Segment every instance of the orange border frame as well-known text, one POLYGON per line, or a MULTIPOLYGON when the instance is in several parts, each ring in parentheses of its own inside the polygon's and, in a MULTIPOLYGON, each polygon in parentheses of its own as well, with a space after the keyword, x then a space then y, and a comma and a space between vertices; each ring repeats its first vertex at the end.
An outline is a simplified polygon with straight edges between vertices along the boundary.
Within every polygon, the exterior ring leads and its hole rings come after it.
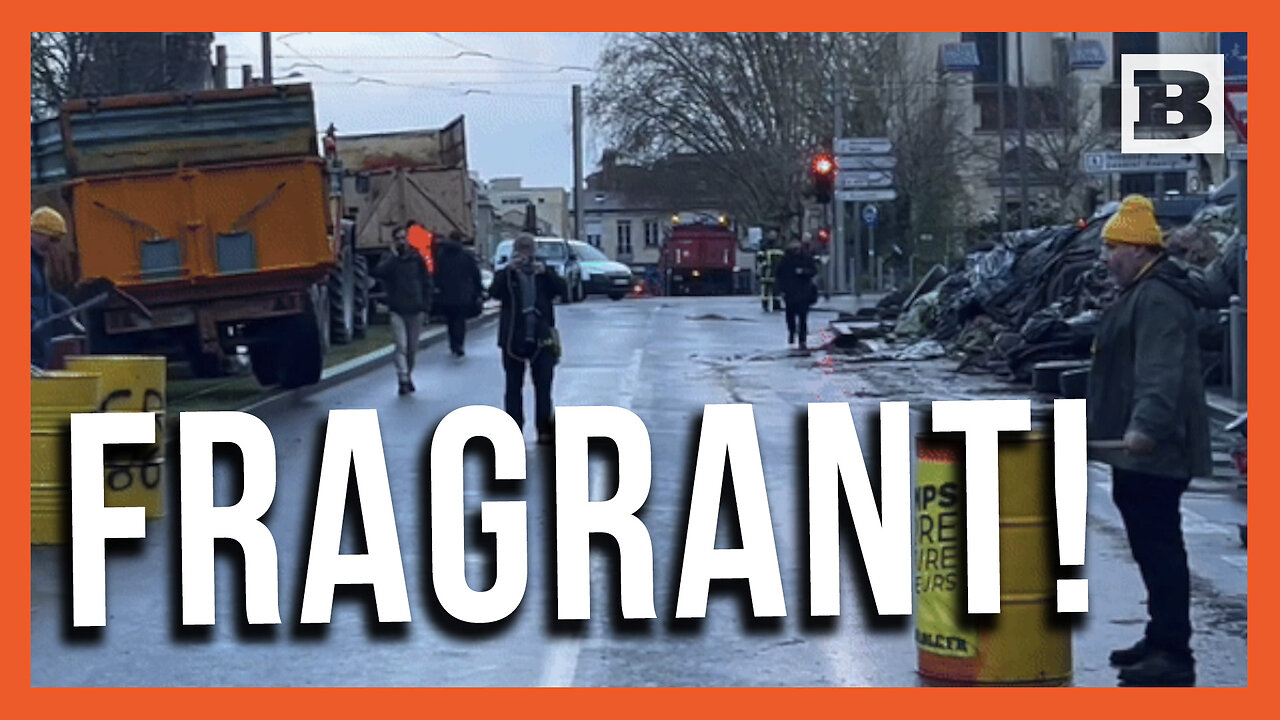
MULTIPOLYGON (((34 689, 30 687, 29 494, 17 478, 28 477, 29 385, 21 375, 18 353, 1 357, 0 389, 8 400, 3 422, 4 447, 15 466, 0 511, 0 553, 18 591, 1 594, 0 688, 12 712, 56 716, 134 717, 155 713, 193 715, 363 712, 383 705, 413 714, 451 712, 629 716, 659 712, 793 716, 799 713, 884 716, 916 711, 949 716, 1063 715, 1102 711, 1108 714, 1188 716, 1199 712, 1218 716, 1273 706, 1269 678, 1278 663, 1267 650, 1276 630, 1268 612, 1258 612, 1252 618, 1256 651, 1247 661, 1255 688, 1144 689, 1078 688, 1058 690, 1052 698, 1011 697, 1012 689, 635 689, 320 689, 34 689)), ((1252 5, 1225 7, 1185 0, 1164 0, 1155 7, 1086 0, 1054 6, 1005 0, 976 4, 927 0, 909 5, 811 4, 797 8, 727 1, 656 0, 613 7, 583 0, 536 3, 489 0, 481 13, 466 5, 435 7, 395 0, 378 4, 380 12, 366 19, 354 15, 350 3, 271 4, 232 2, 193 6, 146 0, 117 4, 65 0, 56 4, 7 8, 31 26, 65 23, 107 30, 158 30, 157 24, 201 26, 242 18, 280 27, 300 21, 345 31, 375 23, 403 27, 430 25, 449 30, 595 30, 655 25, 685 29, 713 28, 731 24, 741 31, 801 25, 812 29, 939 31, 986 25, 1026 31, 1052 31, 1069 24, 1104 25, 1110 30, 1190 30, 1197 25, 1241 25, 1252 5)), ((23 59, 17 31, 5 31, 0 49, 4 62, 2 136, 8 170, 0 179, 8 197, 25 197, 16 160, 24 155, 17 143, 30 135, 16 108, 23 59)), ((20 276, 19 240, 25 211, 18 207, 5 216, 4 277, 0 292, 5 307, 14 307, 30 293, 20 276)), ((1268 50, 1278 33, 1267 27, 1250 32, 1255 77, 1264 83, 1253 99, 1258 118, 1277 116, 1267 88, 1276 62, 1268 50)), ((1266 598, 1278 583, 1270 576, 1276 543, 1268 525, 1255 525, 1251 596, 1266 598)), ((1266 482, 1255 483, 1253 506, 1269 506, 1276 495, 1277 461, 1265 454, 1252 463, 1266 482)), ((1276 285, 1252 283, 1254 319, 1278 309, 1276 285)), ((1265 371, 1252 374, 1252 397, 1267 405, 1276 398, 1277 385, 1265 371)), ((1250 349, 1251 362, 1277 346, 1254 321, 1250 349)), ((1274 156, 1269 132, 1255 133, 1253 156, 1265 168, 1274 156)), ((1280 269, 1270 238, 1257 247, 1254 268, 1280 269)), ((1265 174, 1254 173, 1250 195, 1264 199, 1278 183, 1265 174)), ((1254 439, 1269 437, 1276 423, 1267 411, 1254 418, 1254 439)), ((0 314, 0 337, 21 338, 15 315, 0 314)))

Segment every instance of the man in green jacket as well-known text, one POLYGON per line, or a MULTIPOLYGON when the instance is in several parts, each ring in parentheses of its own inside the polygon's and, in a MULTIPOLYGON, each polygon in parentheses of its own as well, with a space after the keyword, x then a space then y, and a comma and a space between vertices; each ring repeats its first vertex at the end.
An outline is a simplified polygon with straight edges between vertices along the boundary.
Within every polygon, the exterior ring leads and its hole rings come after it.
POLYGON ((1131 194, 1103 228, 1103 258, 1122 292, 1104 314, 1097 331, 1087 397, 1089 440, 1116 442, 1119 448, 1100 452, 1099 457, 1113 466, 1112 497, 1123 518, 1132 551, 1147 590, 1149 619, 1144 637, 1133 646, 1111 653, 1111 663, 1120 667, 1120 680, 1131 685, 1183 685, 1195 683, 1194 660, 1190 649, 1189 572, 1180 521, 1179 502, 1192 477, 1211 474, 1208 415, 1203 392, 1193 301, 1195 293, 1184 270, 1168 259, 1150 200, 1131 194))

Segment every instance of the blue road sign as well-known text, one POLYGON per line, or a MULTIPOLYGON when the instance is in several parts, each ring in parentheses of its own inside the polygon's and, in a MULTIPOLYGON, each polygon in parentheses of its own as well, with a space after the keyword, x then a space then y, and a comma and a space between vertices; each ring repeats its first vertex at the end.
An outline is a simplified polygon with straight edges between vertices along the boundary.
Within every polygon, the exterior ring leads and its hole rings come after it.
POLYGON ((875 226, 878 222, 878 207, 874 204, 868 204, 862 208, 862 219, 864 223, 869 226, 875 226))
POLYGON ((1219 32, 1219 51, 1224 57, 1224 73, 1226 78, 1237 79, 1243 79, 1247 77, 1247 32, 1219 32))

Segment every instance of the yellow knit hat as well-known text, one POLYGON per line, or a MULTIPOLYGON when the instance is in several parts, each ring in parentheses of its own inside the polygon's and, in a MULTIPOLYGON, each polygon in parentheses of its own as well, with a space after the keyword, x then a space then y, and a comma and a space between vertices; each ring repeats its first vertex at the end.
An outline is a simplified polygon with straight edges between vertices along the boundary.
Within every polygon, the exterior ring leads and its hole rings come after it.
POLYGON ((1146 197, 1137 194, 1127 196, 1122 200, 1119 208, 1103 227, 1102 234, 1103 240, 1111 244, 1120 243, 1147 246, 1162 247, 1164 243, 1162 232, 1156 220, 1152 202, 1146 197))

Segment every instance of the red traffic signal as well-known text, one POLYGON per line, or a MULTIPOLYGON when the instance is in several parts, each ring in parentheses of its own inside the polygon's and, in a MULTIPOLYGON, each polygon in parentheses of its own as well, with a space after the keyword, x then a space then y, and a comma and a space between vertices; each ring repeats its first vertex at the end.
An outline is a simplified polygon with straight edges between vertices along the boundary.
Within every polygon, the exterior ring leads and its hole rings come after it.
POLYGON ((830 230, 827 228, 820 228, 817 232, 817 238, 818 242, 824 245, 829 244, 831 239, 830 230))
POLYGON ((833 157, 828 153, 820 153, 813 158, 811 165, 811 176, 814 194, 819 202, 826 203, 831 201, 834 189, 834 181, 837 169, 833 157))

